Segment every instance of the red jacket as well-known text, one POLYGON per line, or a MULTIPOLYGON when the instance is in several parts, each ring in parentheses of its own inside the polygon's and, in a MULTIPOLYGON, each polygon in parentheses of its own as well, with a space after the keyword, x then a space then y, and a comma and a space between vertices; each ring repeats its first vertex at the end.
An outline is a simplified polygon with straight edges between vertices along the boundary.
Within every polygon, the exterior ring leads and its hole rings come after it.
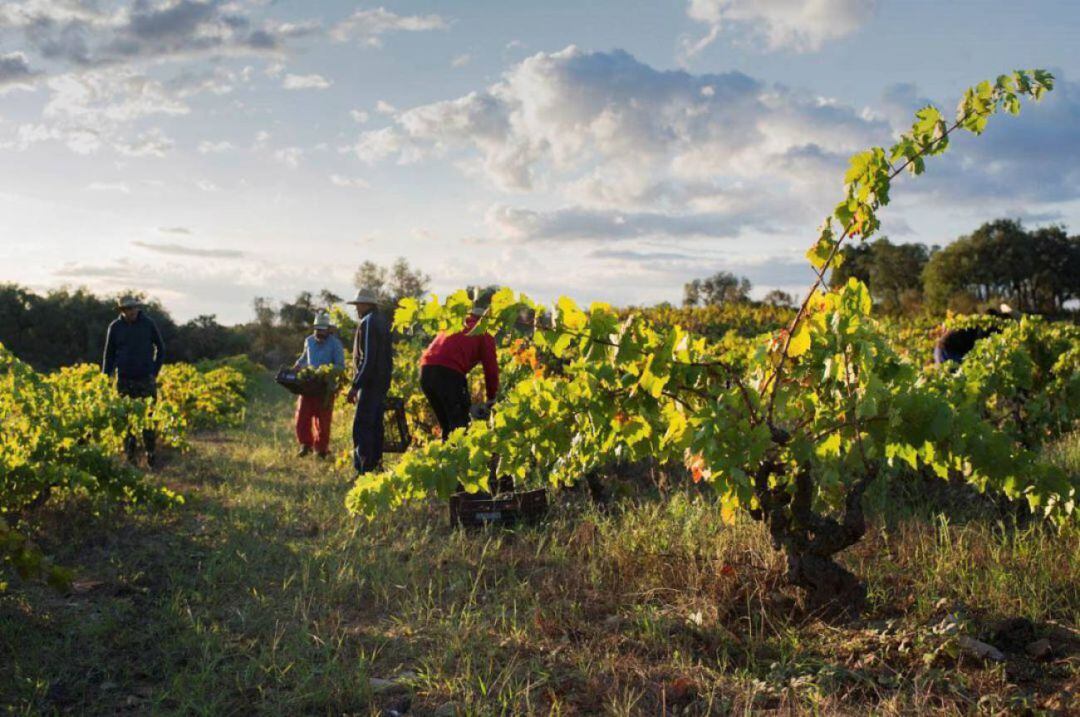
POLYGON ((483 364, 487 398, 490 401, 494 400, 499 386, 499 370, 494 339, 490 334, 469 335, 468 333, 476 324, 478 318, 470 316, 466 319, 465 330, 451 334, 440 332, 423 353, 420 363, 421 367, 429 365, 443 366, 466 376, 477 364, 483 364))

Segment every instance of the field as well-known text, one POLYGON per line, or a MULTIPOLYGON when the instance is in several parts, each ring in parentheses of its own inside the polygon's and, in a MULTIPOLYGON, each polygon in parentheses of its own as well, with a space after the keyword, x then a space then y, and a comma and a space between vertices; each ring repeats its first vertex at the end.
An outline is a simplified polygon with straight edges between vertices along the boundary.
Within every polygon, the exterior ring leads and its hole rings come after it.
MULTIPOLYGON (((782 562, 760 525, 747 519, 725 527, 710 493, 689 485, 657 486, 644 475, 627 475, 612 509, 600 513, 582 493, 562 493, 550 525, 514 533, 450 531, 442 503, 428 502, 365 522, 342 509, 351 475, 323 464, 295 460, 287 394, 262 378, 243 425, 194 435, 191 452, 167 454, 159 479, 187 500, 168 511, 89 510, 84 499, 54 505, 40 530, 40 545, 60 563, 79 566, 70 594, 27 583, 0 596, 0 702, 10 714, 385 714, 411 700, 410 714, 630 714, 904 714, 934 710, 946 714, 1073 713, 1080 708, 1080 531, 1074 521, 1058 533, 1037 525, 1014 527, 991 504, 953 496, 948 518, 915 491, 868 496, 875 507, 866 539, 841 557, 869 582, 869 607, 861 620, 837 626, 807 614, 796 592, 784 584, 782 562), (958 648, 958 636, 981 638, 1005 651, 1002 663, 974 658, 958 648), (1035 658, 1025 649, 1044 637, 1050 652, 1035 658)), ((1073 436, 1056 447, 1055 461, 1080 474, 1080 442, 1073 436)), ((347 416, 338 414, 336 443, 342 447, 347 416)))

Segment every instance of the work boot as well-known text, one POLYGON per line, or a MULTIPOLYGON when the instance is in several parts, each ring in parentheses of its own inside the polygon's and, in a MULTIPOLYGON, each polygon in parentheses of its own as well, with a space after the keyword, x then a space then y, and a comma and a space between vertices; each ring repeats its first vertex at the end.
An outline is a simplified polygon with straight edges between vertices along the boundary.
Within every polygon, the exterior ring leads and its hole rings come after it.
POLYGON ((126 459, 128 463, 135 463, 137 446, 137 442, 134 436, 127 436, 124 441, 124 451, 126 459))
POLYGON ((297 457, 305 457, 311 454, 312 450, 310 446, 303 445, 297 453, 297 457))
POLYGON ((324 460, 330 459, 331 455, 329 451, 318 451, 317 454, 317 458, 324 460))

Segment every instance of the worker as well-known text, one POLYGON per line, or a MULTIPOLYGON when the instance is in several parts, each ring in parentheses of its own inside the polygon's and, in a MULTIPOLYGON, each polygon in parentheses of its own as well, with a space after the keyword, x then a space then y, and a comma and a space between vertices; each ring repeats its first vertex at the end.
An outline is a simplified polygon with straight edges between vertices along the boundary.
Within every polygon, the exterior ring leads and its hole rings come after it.
MULTIPOLYGON (((298 397, 295 419, 295 433, 300 446, 298 456, 303 457, 312 453, 313 448, 319 458, 328 459, 334 403, 333 397, 336 384, 330 384, 326 395, 302 395, 298 397)), ((313 368, 330 365, 339 371, 345 371, 344 348, 339 338, 332 334, 332 322, 327 312, 318 312, 313 323, 313 333, 305 339, 303 352, 294 364, 294 369, 313 368)))
POLYGON ((369 292, 360 289, 353 300, 348 303, 355 307, 359 322, 354 335, 353 354, 354 377, 346 400, 356 406, 352 430, 354 467, 360 475, 381 470, 384 435, 384 411, 392 377, 393 353, 389 323, 378 307, 378 298, 369 292))

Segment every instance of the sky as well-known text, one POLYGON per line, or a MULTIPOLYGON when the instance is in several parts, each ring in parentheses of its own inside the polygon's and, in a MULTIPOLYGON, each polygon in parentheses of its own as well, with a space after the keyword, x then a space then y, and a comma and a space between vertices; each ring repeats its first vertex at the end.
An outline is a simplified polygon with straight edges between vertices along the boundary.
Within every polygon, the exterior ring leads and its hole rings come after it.
POLYGON ((1058 86, 1044 102, 995 119, 983 138, 963 137, 920 178, 900 182, 883 214, 882 233, 897 241, 943 245, 999 216, 1080 229, 1080 4, 1072 0, 492 0, 355 2, 244 0, 0 0, 0 279, 38 290, 82 286, 103 294, 133 289, 160 298, 179 321, 210 313, 227 323, 249 320, 256 295, 284 301, 305 290, 350 294, 353 271, 365 259, 386 265, 401 256, 431 276, 431 290, 440 294, 471 284, 505 284, 543 301, 561 296, 637 305, 680 300, 684 282, 723 270, 750 278, 757 298, 776 287, 799 295, 813 278, 802 255, 842 191, 842 172, 851 153, 895 139, 917 109, 932 102, 951 115, 964 87, 1013 69, 1041 67, 1054 72, 1058 86))

